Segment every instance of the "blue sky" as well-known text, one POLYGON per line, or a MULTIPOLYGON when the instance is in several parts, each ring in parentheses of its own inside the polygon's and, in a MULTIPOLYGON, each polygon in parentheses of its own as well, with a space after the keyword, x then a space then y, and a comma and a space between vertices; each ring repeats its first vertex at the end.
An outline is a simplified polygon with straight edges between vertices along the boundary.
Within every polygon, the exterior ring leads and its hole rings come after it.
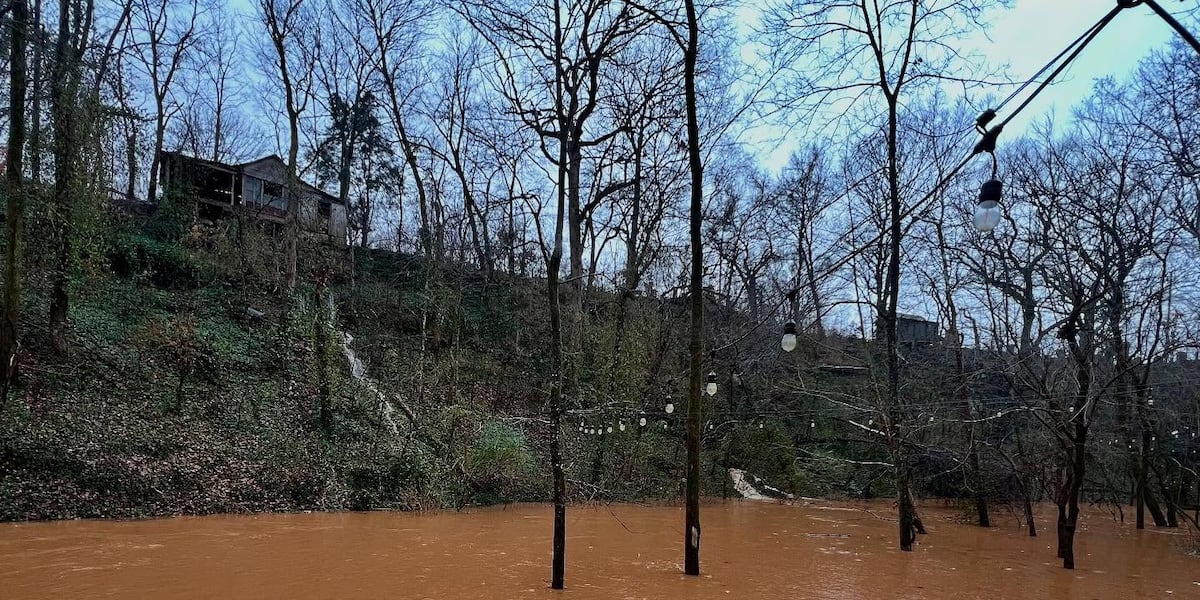
MULTIPOLYGON (((1016 137, 1030 125, 1052 114, 1061 119, 1069 118, 1071 108, 1089 95, 1096 79, 1111 75, 1119 80, 1125 78, 1149 52, 1166 46, 1177 34, 1146 6, 1139 6, 1122 12, 1059 78, 1013 121, 1006 130, 1006 137, 1016 137)), ((986 57, 991 64, 1008 66, 1006 75, 1015 82, 1027 79, 1111 9, 1117 0, 1017 0, 1011 8, 994 10, 988 20, 991 24, 987 38, 978 38, 972 45, 986 57)), ((792 145, 773 141, 756 144, 760 160, 766 168, 777 169, 784 165, 792 145)), ((1160 0, 1160 4, 1177 16, 1197 5, 1196 0, 1160 0)), ((1195 33, 1195 19, 1181 19, 1195 33)), ((997 95, 1006 96, 1009 89, 997 89, 997 95)), ((758 136, 750 132, 750 141, 758 136)), ((1012 106, 1024 99, 1021 95, 1012 106)))
MULTIPOLYGON (((1023 127, 1053 111, 1065 117, 1072 106, 1088 96, 1096 79, 1110 75, 1122 79, 1136 67, 1138 60, 1154 49, 1162 48, 1178 35, 1146 6, 1124 10, 1084 51, 1061 80, 1045 92, 1013 122, 1016 128, 1023 127)), ((993 61, 1011 63, 1010 75, 1014 80, 1027 78, 1112 8, 1116 0, 1019 0, 1012 9, 997 13, 991 35, 993 42, 982 47, 993 61)), ((1196 3, 1173 0, 1160 0, 1163 7, 1178 15, 1181 7, 1196 3)))

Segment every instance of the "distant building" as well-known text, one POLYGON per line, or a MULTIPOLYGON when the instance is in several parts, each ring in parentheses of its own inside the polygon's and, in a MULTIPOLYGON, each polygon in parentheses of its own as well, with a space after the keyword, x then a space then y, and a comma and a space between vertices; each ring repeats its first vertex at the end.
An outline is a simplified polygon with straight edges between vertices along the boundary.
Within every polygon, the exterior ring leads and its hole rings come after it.
MULTIPOLYGON (((897 342, 901 344, 927 344, 941 341, 938 323, 917 315, 897 313, 897 342)), ((883 332, 877 329, 875 336, 877 340, 882 339, 883 332)))
POLYGON ((940 341, 938 323, 916 315, 897 313, 897 341, 901 343, 920 344, 940 341))
MULTIPOLYGON (((228 164, 197 158, 174 152, 161 153, 160 183, 162 190, 185 193, 199 202, 199 217, 214 221, 233 215, 238 211, 258 221, 280 225, 285 224, 288 214, 286 164, 279 156, 271 155, 243 164, 228 164)), ((299 220, 301 232, 308 237, 330 242, 339 248, 347 244, 346 206, 335 196, 301 180, 299 186, 300 203, 299 220)))

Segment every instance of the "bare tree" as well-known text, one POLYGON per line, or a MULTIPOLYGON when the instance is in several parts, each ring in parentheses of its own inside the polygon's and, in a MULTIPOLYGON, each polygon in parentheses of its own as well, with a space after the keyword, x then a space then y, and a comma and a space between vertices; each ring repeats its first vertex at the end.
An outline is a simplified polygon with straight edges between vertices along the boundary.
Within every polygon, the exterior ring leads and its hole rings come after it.
POLYGON ((364 37, 367 55, 375 58, 374 73, 381 85, 384 104, 416 193, 420 223, 419 247, 432 268, 441 261, 442 249, 434 242, 440 237, 435 234, 435 211, 431 206, 425 183, 425 173, 419 157, 420 141, 413 134, 410 125, 413 97, 423 82, 418 70, 421 47, 427 34, 425 25, 432 14, 432 8, 427 2, 410 2, 399 0, 356 0, 354 12, 364 23, 367 33, 364 37))
POLYGON ((463 213, 468 225, 472 246, 477 264, 482 268, 486 277, 490 278, 493 271, 491 241, 486 208, 477 201, 474 178, 479 157, 472 151, 480 137, 472 128, 478 106, 477 96, 479 83, 480 41, 471 31, 453 31, 448 34, 447 47, 439 61, 443 66, 432 106, 428 110, 430 123, 440 142, 429 149, 452 171, 459 185, 463 206, 463 213))
MULTIPOLYGON (((600 146, 621 133, 622 127, 605 127, 595 121, 605 90, 604 75, 616 55, 649 23, 631 3, 614 0, 549 0, 533 3, 463 1, 455 8, 492 46, 501 62, 501 92, 512 106, 513 115, 542 138, 544 156, 553 163, 559 159, 547 145, 556 142, 565 143, 567 206, 568 215, 569 261, 568 283, 573 287, 569 352, 573 358, 580 349, 586 276, 584 267, 585 233, 593 203, 583 202, 585 151, 600 146), (546 27, 552 18, 562 22, 559 28, 546 27)), ((575 360, 571 361, 571 380, 576 380, 575 360)))
POLYGON ((913 473, 907 445, 903 443, 905 400, 900 391, 901 367, 898 350, 897 319, 901 280, 901 253, 908 209, 904 195, 900 147, 902 100, 931 83, 948 80, 967 81, 957 75, 964 67, 960 53, 943 51, 949 41, 983 29, 980 17, 990 0, 914 0, 883 5, 865 0, 826 2, 787 0, 771 5, 764 22, 772 41, 771 61, 783 71, 776 100, 787 109, 812 115, 815 107, 838 104, 839 109, 861 107, 868 112, 867 124, 882 123, 884 157, 882 168, 887 220, 885 231, 887 261, 882 286, 878 293, 876 329, 883 333, 886 368, 886 398, 882 398, 882 427, 895 467, 899 512, 899 543, 901 550, 912 551, 917 525, 911 490, 913 473))
POLYGON ((50 343, 57 354, 64 355, 68 352, 67 331, 67 320, 69 309, 69 290, 73 263, 72 254, 72 243, 74 224, 74 205, 81 159, 81 147, 85 145, 83 121, 86 117, 80 114, 83 78, 83 55, 92 31, 94 13, 91 3, 82 4, 77 0, 60 0, 50 99, 53 124, 53 147, 55 170, 52 209, 54 251, 51 298, 49 310, 50 343))
POLYGON ((308 64, 311 53, 306 36, 311 21, 305 0, 257 0, 258 15, 266 28, 270 42, 272 58, 284 96, 284 106, 288 120, 289 140, 286 168, 287 220, 285 267, 286 271, 286 291, 291 295, 297 284, 300 206, 300 192, 297 165, 300 143, 300 118, 309 105, 312 79, 308 64))
POLYGON ((155 113, 152 154, 150 164, 148 188, 148 201, 157 202, 158 175, 164 138, 169 120, 180 108, 179 104, 169 102, 171 91, 191 49, 195 44, 197 23, 200 12, 198 0, 186 0, 188 4, 178 5, 175 0, 138 0, 136 14, 132 26, 139 64, 150 83, 155 113))

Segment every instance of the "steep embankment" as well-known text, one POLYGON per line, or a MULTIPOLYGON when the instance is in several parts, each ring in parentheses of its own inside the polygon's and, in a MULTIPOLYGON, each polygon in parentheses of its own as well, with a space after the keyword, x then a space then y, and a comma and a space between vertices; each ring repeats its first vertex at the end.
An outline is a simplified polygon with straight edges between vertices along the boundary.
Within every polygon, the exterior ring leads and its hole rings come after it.
MULTIPOLYGON (((72 302, 71 356, 59 359, 41 345, 44 332, 28 327, 22 377, 0 411, 0 520, 312 509, 411 508, 540 497, 533 454, 520 430, 503 425, 477 406, 449 402, 436 412, 409 405, 401 395, 413 392, 413 367, 425 359, 404 349, 412 335, 403 329, 406 278, 393 270, 386 297, 371 297, 386 285, 369 277, 360 279, 357 299, 345 280, 331 290, 341 307, 358 304, 361 318, 319 319, 311 286, 298 290, 290 307, 281 303, 277 291, 241 282, 252 281, 214 250, 184 248, 136 236, 111 252, 108 268, 116 274, 88 273, 72 302), (455 428, 452 437, 425 435, 412 426, 423 417, 431 429, 455 428), (328 424, 319 424, 318 408, 322 394, 328 395, 332 417, 328 424), (386 382, 372 378, 369 360, 388 365, 386 382), (354 339, 367 339, 372 358, 364 361, 354 339), (371 317, 368 310, 397 315, 390 319, 371 317)), ((43 314, 45 300, 33 286, 26 295, 25 315, 43 314)), ((487 357, 467 356, 477 364, 488 364, 487 357)), ((425 375, 427 391, 437 377, 425 375)))
MULTIPOLYGON (((334 265, 327 286, 317 287, 322 272, 306 273, 294 295, 280 294, 278 254, 270 238, 228 231, 185 236, 187 243, 163 242, 136 229, 117 229, 93 265, 79 273, 71 308, 71 356, 51 354, 34 317, 46 311, 45 281, 31 274, 26 300, 22 376, 0 411, 0 520, 136 516, 303 509, 422 508, 547 499, 545 389, 547 324, 543 282, 444 265, 430 273, 421 259, 382 251, 358 251, 352 270, 343 255, 309 257, 310 266, 334 265)), ((649 299, 613 300, 597 292, 588 310, 580 354, 572 357, 578 419, 597 425, 636 421, 637 411, 657 411, 681 359, 673 305, 649 299)), ((572 494, 578 499, 672 498, 681 474, 681 428, 635 427, 602 437, 584 436, 571 426, 563 433, 572 494)), ((791 457, 758 449, 783 447, 787 433, 769 426, 706 440, 706 457, 720 456, 725 466, 744 466, 773 481, 794 481, 791 457)), ((729 492, 724 470, 709 460, 704 469, 709 493, 729 492)))

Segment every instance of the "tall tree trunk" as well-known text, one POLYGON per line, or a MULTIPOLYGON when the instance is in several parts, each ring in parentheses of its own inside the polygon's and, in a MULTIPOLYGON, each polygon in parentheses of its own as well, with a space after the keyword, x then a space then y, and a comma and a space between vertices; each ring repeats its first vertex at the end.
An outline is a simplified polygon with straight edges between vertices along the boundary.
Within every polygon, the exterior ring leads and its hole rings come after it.
POLYGON ((5 167, 7 189, 6 210, 6 245, 3 288, 3 318, 0 322, 0 360, 4 361, 0 369, 0 379, 7 385, 16 374, 19 343, 19 318, 21 298, 21 243, 25 198, 23 182, 23 157, 26 133, 25 114, 26 82, 26 56, 29 18, 26 0, 13 0, 11 7, 10 60, 10 102, 8 144, 5 167))
MULTIPOLYGON (((568 133, 565 128, 560 130, 558 154, 555 228, 552 248, 547 261, 547 285, 551 335, 550 417, 551 432, 550 453, 552 473, 554 512, 552 546, 552 589, 563 589, 565 585, 565 540, 566 488, 561 445, 561 422, 563 410, 563 369, 564 365, 559 273, 561 268, 563 244, 562 239, 566 193, 563 185, 566 180, 566 158, 568 133)), ((560 10, 556 1, 554 32, 556 112, 561 114, 564 82, 563 63, 563 35, 560 10)))
MULTIPOLYGON (((1077 529, 1079 513, 1079 502, 1084 478, 1086 455, 1085 449, 1086 431, 1082 425, 1076 425, 1076 433, 1077 437, 1071 445, 1071 463, 1067 470, 1067 480, 1065 520, 1062 522, 1060 534, 1060 551, 1064 569, 1075 569, 1074 538, 1077 529)), ((1064 512, 1060 509, 1060 518, 1064 512)))
POLYGON ((51 97, 54 138, 55 177, 52 206, 52 233, 54 243, 51 292, 49 311, 49 330, 52 349, 61 357, 68 353, 67 320, 69 309, 69 290, 73 259, 72 243, 74 224, 74 190, 78 158, 76 150, 83 142, 77 138, 78 82, 78 59, 74 47, 75 39, 79 32, 73 31, 71 19, 76 10, 72 0, 59 0, 59 14, 58 33, 55 45, 55 56, 51 97))
POLYGON ((137 128, 132 116, 126 118, 126 122, 124 126, 127 131, 125 148, 126 160, 126 189, 125 193, 126 199, 132 201, 136 199, 137 175, 137 128))
MULTIPOLYGON (((900 366, 898 348, 897 314, 900 282, 901 241, 903 233, 899 177, 898 150, 898 118, 896 97, 891 92, 887 92, 888 101, 887 168, 889 211, 889 253, 884 285, 885 297, 883 302, 884 310, 880 317, 884 323, 887 360, 887 399, 889 436, 899 437, 902 417, 900 390, 900 366)), ((915 538, 913 534, 914 523, 916 519, 915 508, 910 496, 911 476, 907 454, 898 439, 893 444, 895 465, 898 475, 900 545, 901 551, 912 551, 915 538)))
POLYGON ((294 98, 290 85, 285 85, 286 89, 289 123, 289 146, 286 170, 286 193, 287 217, 285 222, 286 230, 286 291, 289 296, 295 291, 298 275, 298 255, 301 203, 299 191, 297 168, 299 145, 299 112, 294 109, 294 98))
POLYGON ((211 156, 211 160, 215 162, 221 162, 221 146, 223 138, 224 116, 224 80, 217 84, 216 96, 214 104, 214 125, 213 144, 211 156))
MULTIPOLYGON (((579 365, 582 359, 583 345, 584 312, 586 285, 583 263, 583 216, 581 210, 581 181, 582 149, 579 142, 582 132, 578 127, 571 127, 572 134, 568 147, 568 184, 567 188, 569 245, 569 278, 573 295, 570 299, 571 304, 568 355, 568 367, 569 383, 574 390, 579 388, 579 365)), ((572 114, 577 114, 576 108, 572 107, 572 114)))
POLYGON ((166 123, 165 122, 163 102, 159 99, 157 110, 157 115, 155 124, 154 141, 154 145, 151 160, 149 175, 147 200, 153 203, 157 203, 159 171, 161 166, 161 154, 163 147, 166 123))
POLYGON ((551 427, 550 457, 552 468, 554 516, 553 521, 552 557, 552 589, 563 589, 565 584, 565 529, 566 497, 565 474, 561 447, 562 389, 563 378, 562 331, 558 272, 561 267, 561 241, 555 250, 548 264, 547 284, 551 326, 551 363, 553 371, 551 378, 550 409, 551 427))
POLYGON ((1150 435, 1148 431, 1143 430, 1140 437, 1138 453, 1135 459, 1135 499, 1136 529, 1145 529, 1145 499, 1148 491, 1147 487, 1147 455, 1150 435))
MULTIPOLYGON (((33 37, 34 41, 32 75, 31 111, 30 138, 29 145, 30 171, 32 182, 41 183, 42 121, 42 105, 43 85, 42 81, 43 49, 46 39, 42 22, 42 0, 35 0, 31 17, 27 22, 33 25, 33 37)), ((29 30, 27 24, 26 29, 26 44, 28 44, 29 30)))
POLYGON ((700 575, 700 548, 701 530, 699 514, 700 478, 701 392, 704 320, 702 224, 703 218, 703 169, 697 108, 696 77, 699 32, 698 17, 694 0, 685 0, 688 33, 684 55, 684 64, 687 141, 690 173, 690 220, 689 227, 691 251, 690 296, 691 320, 690 335, 689 390, 687 421, 687 465, 685 527, 685 574, 696 576, 700 575))
POLYGON ((1073 358, 1076 363, 1075 376, 1076 393, 1073 403, 1075 407, 1071 421, 1063 425, 1062 439, 1066 440, 1067 462, 1065 466, 1064 489, 1059 495, 1059 554, 1065 569, 1075 569, 1074 538, 1077 529, 1080 497, 1085 475, 1086 463, 1086 446, 1091 410, 1088 402, 1091 388, 1093 351, 1094 346, 1090 342, 1083 349, 1078 341, 1079 329, 1077 321, 1070 321, 1059 335, 1067 340, 1073 358))

